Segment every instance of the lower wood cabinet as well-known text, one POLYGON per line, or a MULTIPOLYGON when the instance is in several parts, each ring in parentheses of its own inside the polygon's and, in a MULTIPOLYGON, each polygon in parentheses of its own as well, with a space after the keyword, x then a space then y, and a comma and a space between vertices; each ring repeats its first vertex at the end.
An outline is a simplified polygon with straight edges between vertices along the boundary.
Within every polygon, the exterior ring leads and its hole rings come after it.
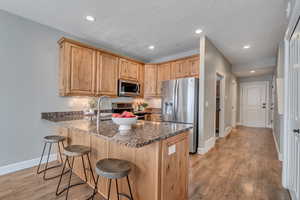
POLYGON ((118 57, 111 55, 99 52, 97 54, 97 90, 96 94, 97 96, 104 95, 113 96, 117 96, 118 84, 118 67, 119 61, 118 57))
MULTIPOLYGON (((181 134, 137 148, 128 147, 124 145, 112 142, 104 139, 96 135, 88 134, 84 132, 71 129, 63 128, 57 132, 62 135, 68 135, 69 139, 67 144, 64 145, 76 144, 88 146, 91 148, 90 158, 93 171, 95 168, 96 162, 102 159, 109 158, 115 158, 131 161, 134 165, 129 177, 135 200, 188 200, 189 146, 189 142, 188 137, 190 133, 189 131, 181 133, 181 134)), ((108 184, 108 179, 101 177, 99 181, 98 192, 107 198, 108 184)), ((74 173, 84 180, 84 174, 80 157, 75 158, 74 169, 74 173)), ((118 179, 119 191, 122 193, 129 193, 126 179, 118 179)), ((113 182, 111 193, 111 200, 117 200, 114 182, 113 182)), ((87 169, 88 175, 88 183, 93 189, 94 185, 91 174, 87 169)), ((85 160, 86 166, 87 167, 87 160, 85 160)))

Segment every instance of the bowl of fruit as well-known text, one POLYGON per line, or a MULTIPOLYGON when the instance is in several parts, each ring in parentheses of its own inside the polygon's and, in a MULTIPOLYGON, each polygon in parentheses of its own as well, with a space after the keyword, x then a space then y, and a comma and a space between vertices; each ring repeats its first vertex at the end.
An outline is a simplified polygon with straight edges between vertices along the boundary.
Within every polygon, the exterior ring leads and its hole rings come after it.
POLYGON ((124 111, 122 114, 113 114, 112 116, 112 120, 115 124, 119 125, 119 130, 123 131, 126 130, 130 130, 132 125, 136 123, 137 121, 137 116, 136 116, 131 112, 124 111))

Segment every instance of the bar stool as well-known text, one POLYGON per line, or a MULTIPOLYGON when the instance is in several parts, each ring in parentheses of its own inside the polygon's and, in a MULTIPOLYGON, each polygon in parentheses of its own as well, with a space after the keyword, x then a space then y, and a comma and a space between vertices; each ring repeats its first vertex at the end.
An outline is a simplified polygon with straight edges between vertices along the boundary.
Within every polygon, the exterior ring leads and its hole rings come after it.
POLYGON ((81 145, 71 145, 64 148, 64 152, 63 153, 66 157, 61 174, 60 173, 60 178, 57 186, 56 193, 57 196, 61 195, 62 193, 66 191, 66 197, 65 199, 67 200, 69 191, 70 188, 76 186, 84 184, 86 184, 88 180, 87 179, 86 169, 84 160, 84 156, 86 156, 88 161, 89 167, 89 169, 91 172, 94 183, 95 183, 95 180, 92 169, 89 155, 90 151, 91 151, 89 147, 81 145), (80 156, 81 157, 83 170, 84 171, 85 181, 83 182, 79 182, 71 185, 71 181, 75 157, 79 157, 80 156), (70 173, 68 183, 68 185, 60 191, 59 191, 62 178, 65 173, 64 171, 68 162, 70 169, 68 172, 70 173), (72 159, 71 164, 70 162, 70 158, 72 159))
POLYGON ((114 159, 108 158, 110 159, 104 159, 97 162, 95 170, 97 175, 94 191, 91 197, 89 198, 94 199, 95 194, 97 193, 98 187, 99 176, 105 177, 109 179, 108 198, 107 200, 111 199, 110 198, 111 185, 112 179, 115 179, 117 195, 118 200, 120 199, 120 196, 125 197, 130 200, 133 200, 133 197, 131 188, 128 175, 129 175, 130 171, 131 171, 132 165, 130 162, 124 160, 114 159), (118 182, 117 178, 118 179, 126 177, 129 190, 130 194, 130 196, 126 194, 122 193, 119 193, 118 182))
POLYGON ((62 166, 63 161, 60 147, 60 143, 64 148, 64 143, 62 142, 66 139, 64 136, 52 135, 48 135, 50 136, 46 136, 42 139, 44 139, 44 145, 41 157, 37 170, 37 174, 43 173, 43 179, 45 180, 49 180, 57 177, 61 175, 60 174, 52 177, 46 177, 46 173, 48 170, 62 166), (48 167, 49 159, 51 151, 51 150, 53 144, 57 144, 59 152, 60 160, 61 160, 61 164, 50 167, 48 167), (41 164, 43 159, 47 144, 49 144, 49 149, 47 159, 45 166, 46 167, 42 170, 40 170, 41 164))

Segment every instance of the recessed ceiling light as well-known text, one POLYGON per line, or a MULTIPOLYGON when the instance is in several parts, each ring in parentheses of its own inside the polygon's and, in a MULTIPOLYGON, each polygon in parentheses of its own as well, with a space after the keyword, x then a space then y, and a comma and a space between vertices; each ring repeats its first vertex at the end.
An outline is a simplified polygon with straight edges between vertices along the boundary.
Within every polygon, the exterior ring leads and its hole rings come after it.
POLYGON ((200 29, 198 29, 194 32, 197 34, 201 34, 203 31, 200 29))
POLYGON ((89 21, 94 22, 95 21, 95 17, 88 15, 87 17, 86 15, 86 20, 89 21))
POLYGON ((155 49, 155 46, 154 45, 150 45, 148 48, 148 49, 153 50, 155 49))
POLYGON ((246 45, 242 48, 247 49, 248 49, 252 46, 249 45, 246 45))
POLYGON ((250 73, 255 73, 255 70, 251 70, 250 73))

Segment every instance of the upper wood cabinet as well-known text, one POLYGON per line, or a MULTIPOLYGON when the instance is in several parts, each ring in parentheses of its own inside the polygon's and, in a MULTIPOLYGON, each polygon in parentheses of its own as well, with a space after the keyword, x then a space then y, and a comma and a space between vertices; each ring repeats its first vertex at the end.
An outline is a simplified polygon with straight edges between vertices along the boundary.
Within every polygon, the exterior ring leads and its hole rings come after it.
POLYGON ((155 65, 149 64, 151 65, 145 65, 144 71, 145 69, 144 86, 144 96, 147 97, 152 97, 157 96, 157 81, 158 69, 157 65, 153 64, 155 65))
POLYGON ((172 62, 172 79, 175 79, 189 77, 198 77, 199 75, 199 56, 194 56, 192 57, 186 58, 172 62))
POLYGON ((95 88, 95 83, 96 55, 96 51, 91 49, 82 47, 68 42, 66 42, 60 45, 60 86, 59 91, 60 95, 65 96, 75 95, 82 96, 89 96, 94 94, 95 88))
POLYGON ((139 82, 141 86, 141 97, 143 96, 144 84, 144 65, 137 61, 111 53, 107 51, 100 49, 66 38, 63 38, 58 42, 60 46, 60 69, 59 76, 60 80, 59 89, 59 94, 62 96, 98 96, 105 95, 113 97, 117 97, 118 85, 118 78, 139 82))
POLYGON ((140 65, 137 63, 130 61, 126 59, 120 59, 119 70, 119 78, 122 79, 137 81, 138 81, 139 77, 139 69, 140 65))
POLYGON ((198 56, 188 59, 189 75, 192 76, 198 77, 199 75, 200 63, 199 56, 198 56))
POLYGON ((161 94, 161 90, 162 82, 167 80, 171 80, 171 63, 166 63, 158 65, 157 74, 157 96, 160 96, 161 94))
POLYGON ((97 89, 96 94, 97 96, 102 95, 116 96, 117 94, 118 80, 118 76, 119 58, 115 56, 109 54, 98 52, 97 53, 97 89))

